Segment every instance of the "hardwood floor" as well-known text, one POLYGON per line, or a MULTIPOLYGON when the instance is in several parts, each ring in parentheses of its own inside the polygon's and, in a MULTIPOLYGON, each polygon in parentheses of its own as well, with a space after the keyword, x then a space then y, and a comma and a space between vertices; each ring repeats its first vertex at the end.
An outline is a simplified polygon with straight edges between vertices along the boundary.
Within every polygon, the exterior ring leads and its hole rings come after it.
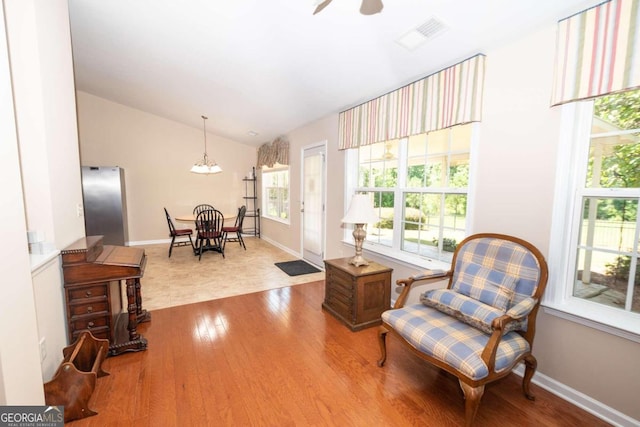
MULTIPOLYGON (((376 365, 379 354, 376 327, 353 333, 321 308, 325 283, 317 282, 152 311, 152 322, 139 325, 139 330, 148 340, 148 350, 108 358, 103 366, 111 375, 99 379, 89 405, 98 415, 67 424, 74 426, 427 426, 457 426, 463 423, 464 402, 456 380, 417 359, 392 337, 388 337, 388 360, 382 369, 376 365)), ((498 383, 487 387, 476 420, 476 426, 604 426, 608 424, 532 384, 537 399, 534 403, 524 398, 520 388, 520 378, 513 374, 498 383)))

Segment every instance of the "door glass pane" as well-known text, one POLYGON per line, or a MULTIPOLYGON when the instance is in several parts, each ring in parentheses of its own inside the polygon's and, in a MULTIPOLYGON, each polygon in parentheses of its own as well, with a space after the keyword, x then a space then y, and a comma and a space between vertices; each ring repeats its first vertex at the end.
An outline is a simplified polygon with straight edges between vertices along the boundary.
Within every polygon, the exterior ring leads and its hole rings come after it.
POLYGON ((322 241, 320 232, 322 229, 322 183, 323 175, 322 173, 323 157, 320 153, 315 156, 304 156, 304 202, 303 227, 304 249, 318 255, 322 253, 322 241))

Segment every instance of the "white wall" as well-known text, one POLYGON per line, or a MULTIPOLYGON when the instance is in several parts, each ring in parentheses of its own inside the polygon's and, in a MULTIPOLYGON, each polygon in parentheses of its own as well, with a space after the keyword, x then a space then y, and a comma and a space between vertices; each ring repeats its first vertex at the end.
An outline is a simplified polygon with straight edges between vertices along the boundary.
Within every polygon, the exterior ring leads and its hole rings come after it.
POLYGON ((31 404, 40 404, 44 401, 41 382, 40 362, 38 356, 38 341, 26 235, 26 227, 15 123, 8 51, 5 36, 5 20, 4 11, 0 8, 0 140, 0 182, 2 182, 2 197, 0 201, 0 225, 5 242, 11 242, 0 246, 0 273, 3 279, 0 288, 0 317, 2 326, 0 331, 0 405, 31 404))
MULTIPOLYGON (((76 214, 76 206, 82 202, 79 162, 75 99, 69 27, 68 5, 65 0, 40 1, 34 0, 3 0, 7 26, 6 30, 11 61, 11 80, 6 80, 13 90, 14 112, 10 125, 16 124, 19 157, 15 157, 15 167, 19 168, 20 189, 23 201, 3 207, 3 211, 15 210, 21 221, 2 221, 20 235, 22 239, 11 239, 12 255, 22 254, 27 257, 28 286, 21 286, 8 281, 13 291, 29 302, 29 309, 13 306, 7 313, 19 310, 20 314, 3 325, 16 325, 11 328, 32 341, 27 346, 9 340, 2 340, 1 346, 11 345, 11 353, 20 359, 15 368, 15 374, 22 376, 19 384, 8 385, 10 379, 4 373, 4 385, 13 392, 23 393, 23 397, 14 402, 34 404, 43 402, 42 383, 50 380, 62 359, 62 348, 67 345, 64 297, 58 251, 84 235, 84 219, 76 214), (19 244, 26 236, 27 229, 40 231, 45 237, 47 250, 41 254, 30 254, 27 244, 19 244), (42 363, 40 359, 40 340, 45 348, 42 363), (31 374, 38 377, 31 389, 29 381, 31 374), (36 325, 32 336, 29 328, 32 322, 36 325)), ((20 271, 20 264, 16 262, 7 267, 20 271)), ((2 262, 11 262, 11 257, 3 257, 2 262)))
POLYGON ((2 219, 3 235, 9 244, 2 247, 0 256, 3 280, 2 293, 2 335, 0 339, 1 402, 8 404, 36 405, 45 403, 42 384, 51 377, 56 366, 62 359, 62 347, 67 346, 61 274, 56 251, 84 234, 83 220, 75 215, 77 204, 81 201, 70 39, 67 2, 63 0, 38 1, 34 0, 3 0, 5 26, 0 33, 7 35, 10 66, 6 61, 6 43, 2 42, 1 68, 2 102, 1 128, 4 133, 1 158, 3 178, 2 219), (42 232, 51 249, 42 257, 50 259, 32 273, 32 266, 37 257, 30 256, 26 235, 27 227, 42 232), (41 364, 39 340, 45 338, 47 356, 41 364))
POLYGON ((164 206, 173 217, 191 213, 194 207, 201 203, 211 204, 225 214, 234 214, 244 202, 245 186, 242 180, 256 163, 256 148, 207 133, 207 150, 209 158, 216 161, 224 171, 214 175, 202 175, 190 173, 190 169, 196 161, 202 158, 204 151, 204 134, 202 128, 197 129, 79 91, 77 95, 81 161, 83 166, 121 166, 125 172, 126 197, 128 220, 129 242, 140 243, 168 240, 168 228, 163 209, 164 206))

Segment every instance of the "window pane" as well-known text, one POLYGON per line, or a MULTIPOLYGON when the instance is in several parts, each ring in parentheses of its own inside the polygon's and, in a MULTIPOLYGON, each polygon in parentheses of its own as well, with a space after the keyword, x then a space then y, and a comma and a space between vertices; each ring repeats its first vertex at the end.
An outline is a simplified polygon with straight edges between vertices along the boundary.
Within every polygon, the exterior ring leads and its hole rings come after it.
POLYGON ((276 171, 270 170, 263 170, 262 179, 262 193, 264 197, 263 203, 262 216, 284 220, 288 220, 289 216, 289 170, 280 170, 276 171))
POLYGON ((431 155, 436 154, 440 154, 449 152, 449 145, 450 129, 441 129, 443 130, 434 131, 427 134, 427 153, 431 155))
POLYGON ((408 155, 407 166, 407 187, 412 188, 418 188, 426 186, 425 162, 427 145, 427 133, 409 136, 407 146, 408 155))
POLYGON ((437 157, 430 157, 427 159, 426 174, 426 186, 439 188, 443 187, 446 178, 445 174, 447 165, 446 166, 447 158, 444 156, 439 156, 437 157))
POLYGON ((589 154, 589 164, 586 183, 587 188, 640 188, 640 133, 600 137, 595 135, 591 138, 589 154))
POLYGON ((640 113, 640 90, 636 90, 597 98, 594 102, 594 111, 591 128, 592 136, 590 141, 589 166, 586 182, 586 187, 619 188, 640 188, 640 113))
POLYGON ((602 304, 623 309, 625 308, 626 297, 628 286, 628 272, 626 279, 622 273, 625 260, 615 254, 589 250, 579 249, 575 284, 573 294, 576 297, 596 302, 602 304))
POLYGON ((373 206, 380 220, 377 224, 369 224, 367 227, 367 240, 391 247, 393 238, 394 206, 394 192, 372 192, 373 206))
POLYGON ((465 125, 455 126, 451 128, 451 151, 456 152, 469 152, 471 144, 471 132, 472 128, 470 124, 465 125))
POLYGON ((638 201, 634 199, 616 198, 592 198, 584 197, 583 202, 583 212, 579 238, 578 255, 573 296, 624 309, 627 303, 628 291, 633 286, 631 309, 637 312, 640 308, 640 290, 638 286, 637 254, 635 245, 638 201))
POLYGON ((579 239, 579 244, 582 246, 628 252, 633 251, 635 237, 638 206, 638 201, 633 199, 617 198, 592 198, 584 197, 583 202, 583 213, 579 239))
POLYGON ((455 154, 450 157, 449 176, 449 181, 448 186, 452 188, 467 188, 469 181, 469 153, 463 154, 455 154))
POLYGON ((437 216, 437 221, 432 221, 439 225, 440 196, 431 194, 429 195, 417 193, 406 193, 404 197, 404 214, 403 234, 401 248, 405 251, 431 257, 437 257, 437 252, 436 243, 439 233, 439 226, 433 226, 429 218, 425 213, 431 210, 431 214, 437 216))
POLYGON ((467 198, 466 194, 447 194, 445 197, 445 207, 444 226, 455 231, 465 231, 466 223, 467 198))

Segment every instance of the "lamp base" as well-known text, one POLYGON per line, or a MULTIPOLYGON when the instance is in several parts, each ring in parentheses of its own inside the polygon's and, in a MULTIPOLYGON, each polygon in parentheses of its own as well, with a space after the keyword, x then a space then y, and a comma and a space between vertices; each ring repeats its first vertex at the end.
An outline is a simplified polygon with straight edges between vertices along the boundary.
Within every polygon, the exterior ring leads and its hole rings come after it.
POLYGON ((365 259, 360 255, 357 255, 355 256, 349 260, 349 264, 351 264, 357 267, 362 266, 368 266, 369 264, 367 260, 365 259))

